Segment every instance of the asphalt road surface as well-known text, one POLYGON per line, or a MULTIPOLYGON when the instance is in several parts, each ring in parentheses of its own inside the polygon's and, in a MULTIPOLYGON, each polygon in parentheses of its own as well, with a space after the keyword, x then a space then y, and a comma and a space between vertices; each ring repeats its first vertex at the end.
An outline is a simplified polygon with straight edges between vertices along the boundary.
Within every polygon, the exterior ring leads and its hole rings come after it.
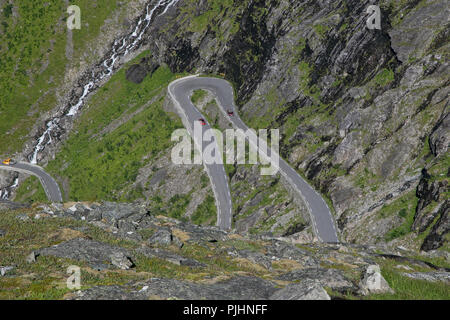
MULTIPOLYGON (((202 151, 208 145, 215 142, 215 137, 209 142, 205 142, 201 139, 196 139, 193 134, 195 122, 199 123, 199 119, 205 119, 207 125, 201 126, 202 132, 212 128, 204 117, 193 104, 190 98, 193 90, 196 88, 189 79, 196 79, 187 77, 173 82, 169 85, 169 93, 182 118, 183 123, 190 134, 194 138, 194 142, 197 146, 202 145, 202 151)), ((204 164, 206 170, 210 179, 215 197, 217 210, 217 225, 224 230, 230 230, 232 226, 232 202, 228 180, 223 164, 204 164)))
MULTIPOLYGON (((234 92, 230 83, 222 79, 216 78, 193 76, 188 77, 176 80, 169 85, 169 93, 182 117, 182 121, 189 132, 193 137, 193 125, 199 119, 204 117, 193 104, 190 98, 194 90, 201 89, 206 89, 214 94, 218 103, 219 107, 225 116, 232 124, 235 129, 249 130, 237 113, 237 109, 234 103, 234 92), (234 111, 234 116, 228 116, 228 111, 234 111)), ((280 158, 278 166, 274 163, 279 169, 281 174, 307 206, 311 219, 313 230, 319 241, 330 243, 335 243, 339 242, 334 220, 331 211, 321 195, 312 188, 287 162, 280 158)), ((212 165, 205 165, 208 174, 212 183, 218 210, 218 226, 223 229, 227 230, 231 228, 232 214, 232 202, 228 182, 223 165, 217 164, 212 165)), ((209 124, 203 126, 204 130, 211 128, 209 124)))
POLYGON ((38 166, 23 162, 19 162, 13 165, 4 165, 0 163, 0 170, 14 171, 29 174, 37 177, 40 181, 43 187, 49 201, 57 203, 63 203, 61 192, 58 185, 55 180, 40 167, 38 166))

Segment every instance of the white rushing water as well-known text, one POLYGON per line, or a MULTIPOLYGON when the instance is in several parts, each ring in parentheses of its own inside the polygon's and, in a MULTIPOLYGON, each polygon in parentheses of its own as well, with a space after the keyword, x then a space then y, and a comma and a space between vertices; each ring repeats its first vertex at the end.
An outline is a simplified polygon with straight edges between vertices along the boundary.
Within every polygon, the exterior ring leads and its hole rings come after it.
POLYGON ((48 140, 47 144, 52 142, 51 136, 51 132, 55 127, 56 129, 58 122, 59 124, 59 118, 54 118, 56 119, 51 120, 46 124, 47 128, 38 140, 38 143, 35 148, 34 151, 32 158, 30 162, 33 164, 37 164, 37 155, 44 147, 44 142, 46 137, 48 136, 49 140, 48 140))
MULTIPOLYGON (((147 30, 151 23, 157 10, 160 9, 164 10, 157 16, 164 15, 168 10, 179 2, 179 0, 158 0, 156 4, 151 8, 151 3, 147 4, 145 16, 140 17, 133 31, 129 34, 121 39, 115 40, 110 53, 99 65, 102 66, 102 70, 96 74, 92 73, 91 79, 89 79, 87 84, 85 84, 83 92, 76 104, 72 105, 64 116, 74 116, 79 112, 83 105, 86 97, 94 90, 97 83, 105 78, 110 76, 113 74, 115 63, 132 51, 137 48, 141 41, 144 34, 147 30)), ((33 164, 37 164, 37 157, 40 152, 46 148, 44 147, 52 142, 51 135, 52 131, 57 128, 60 121, 60 118, 54 118, 46 123, 47 128, 37 140, 37 143, 33 151, 30 161, 33 164)))
MULTIPOLYGON (((0 200, 8 200, 10 193, 8 189, 9 188, 3 188, 5 189, 0 189, 0 200)), ((17 177, 14 181, 13 185, 10 186, 9 189, 13 189, 17 187, 18 185, 18 179, 17 177)))
POLYGON ((12 184, 11 188, 16 188, 18 186, 18 182, 19 180, 17 177, 14 181, 13 186, 12 184))
POLYGON ((9 196, 9 192, 6 188, 4 189, 0 189, 0 200, 8 200, 9 196))

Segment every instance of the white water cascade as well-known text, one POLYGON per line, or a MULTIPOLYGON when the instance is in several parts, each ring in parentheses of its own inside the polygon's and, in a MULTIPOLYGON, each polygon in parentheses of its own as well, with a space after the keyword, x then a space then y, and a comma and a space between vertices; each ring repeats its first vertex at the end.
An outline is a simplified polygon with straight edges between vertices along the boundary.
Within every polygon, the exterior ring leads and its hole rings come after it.
POLYGON ((0 189, 0 200, 8 200, 10 195, 10 190, 16 188, 18 185, 18 178, 16 178, 13 183, 14 184, 9 187, 10 188, 0 189))
MULTIPOLYGON (((158 10, 162 10, 158 16, 164 15, 168 10, 179 2, 179 0, 158 0, 156 4, 150 10, 151 3, 147 4, 145 15, 141 15, 133 31, 128 35, 114 41, 112 49, 99 65, 101 70, 95 74, 93 71, 89 81, 84 85, 84 89, 82 95, 78 99, 77 103, 66 108, 67 112, 61 116, 66 116, 73 117, 79 112, 83 105, 86 97, 95 89, 96 84, 105 78, 109 77, 113 74, 115 63, 137 48, 141 42, 144 34, 150 25, 153 19, 155 14, 158 10)), ((46 122, 46 129, 37 140, 37 143, 29 159, 32 164, 37 164, 37 157, 40 152, 46 148, 44 147, 52 142, 52 132, 57 129, 61 119, 56 117, 46 122)))

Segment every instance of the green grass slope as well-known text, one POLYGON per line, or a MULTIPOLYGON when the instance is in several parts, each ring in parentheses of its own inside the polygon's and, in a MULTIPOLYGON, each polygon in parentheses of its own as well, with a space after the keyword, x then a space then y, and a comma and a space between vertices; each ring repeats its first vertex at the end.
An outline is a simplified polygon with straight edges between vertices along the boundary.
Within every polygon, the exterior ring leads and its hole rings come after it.
POLYGON ((72 59, 68 59, 66 55, 66 46, 68 42, 66 20, 68 15, 66 11, 67 7, 64 1, 56 0, 39 0, 27 1, 10 0, 2 1, 4 7, 0 6, 0 136, 0 155, 7 155, 21 151, 31 128, 43 113, 55 108, 60 97, 69 92, 60 92, 60 88, 65 84, 67 72, 78 72, 82 64, 95 62, 100 58, 91 48, 91 42, 98 39, 106 22, 117 15, 123 20, 127 13, 125 5, 136 1, 132 0, 121 1, 117 0, 80 0, 75 3, 81 8, 81 18, 82 26, 80 30, 73 30, 72 42, 73 50, 72 59))

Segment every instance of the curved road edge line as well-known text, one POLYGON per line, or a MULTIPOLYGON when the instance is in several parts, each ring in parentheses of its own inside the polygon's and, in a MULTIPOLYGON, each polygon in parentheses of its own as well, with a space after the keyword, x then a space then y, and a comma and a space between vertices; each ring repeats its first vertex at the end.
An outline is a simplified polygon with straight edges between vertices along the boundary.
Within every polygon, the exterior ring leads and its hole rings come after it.
MULTIPOLYGON (((295 185, 291 178, 280 168, 280 166, 272 163, 279 171, 282 176, 287 182, 290 186, 301 198, 307 209, 314 235, 321 241, 322 241, 317 228, 316 222, 311 209, 308 202, 301 191, 295 189, 295 185)), ((230 120, 225 110, 225 108, 217 97, 215 99, 220 111, 224 115, 228 122, 232 124, 233 128, 239 129, 234 122, 230 120)), ((258 145, 253 145, 254 149, 255 147, 258 151, 258 145)), ((331 211, 325 201, 324 202, 325 204, 331 213, 331 211)), ((233 102, 234 100, 234 92, 232 89, 233 95, 233 102)), ((254 141, 248 140, 250 144, 254 141)), ((265 157, 267 155, 264 153, 265 157)))
MULTIPOLYGON (((172 91, 173 86, 181 82, 183 82, 193 78, 198 78, 199 74, 189 76, 178 79, 171 82, 168 87, 168 93, 176 108, 186 129, 187 129, 193 138, 193 132, 191 132, 190 124, 188 121, 188 117, 185 111, 181 106, 172 91)), ((204 162, 203 165, 209 177, 214 195, 217 212, 217 226, 223 229, 227 230, 231 229, 232 223, 232 212, 231 212, 229 221, 222 221, 222 216, 223 216, 220 204, 218 199, 219 199, 218 193, 216 189, 214 181, 207 165, 204 162)), ((198 145, 196 140, 193 139, 196 146, 198 150, 201 150, 198 145)), ((229 185, 227 185, 228 193, 230 189, 229 185)))
MULTIPOLYGON (((328 241, 324 241, 319 232, 315 215, 312 211, 313 211, 308 200, 306 197, 289 175, 288 173, 283 170, 280 165, 276 165, 282 176, 293 189, 295 193, 299 195, 306 207, 310 218, 313 232, 318 240, 322 242, 340 242, 336 228, 336 222, 329 206, 320 194, 288 164, 285 160, 280 157, 283 164, 291 169, 302 183, 309 191, 314 193, 327 210, 330 221, 326 223, 331 223, 332 234, 331 236, 332 240, 328 241)), ((171 91, 172 87, 180 82, 189 81, 187 80, 197 78, 200 76, 198 75, 189 76, 173 81, 169 86, 169 93, 177 108, 185 118, 187 118, 183 108, 179 105, 171 91)), ((226 119, 231 123, 233 127, 239 129, 236 123, 227 117, 225 109, 217 95, 216 95, 215 99, 219 107, 220 111, 224 114, 226 119)), ((229 86, 230 86, 232 98, 233 108, 237 110, 236 106, 234 104, 234 91, 230 83, 223 79, 216 79, 224 82, 229 86)), ((240 122, 248 129, 248 128, 239 117, 240 122)), ((205 86, 205 90, 209 90, 209 88, 205 86)), ((213 185, 213 191, 214 189, 214 183, 213 185)))
POLYGON ((47 173, 46 173, 42 167, 32 164, 24 162, 18 162, 17 165, 21 165, 30 167, 35 169, 37 171, 28 170, 24 168, 19 168, 14 165, 8 166, 0 164, 0 170, 12 171, 26 174, 34 176, 38 178, 44 190, 49 201, 59 203, 63 203, 62 195, 59 186, 55 180, 47 173), (51 186, 46 183, 45 178, 48 178, 51 183, 51 186), (51 194, 50 189, 56 192, 56 196, 51 194))
MULTIPOLYGON (((317 227, 317 223, 311 208, 309 202, 301 191, 297 189, 293 180, 289 176, 281 167, 282 166, 272 163, 279 171, 282 176, 287 182, 294 191, 299 195, 306 207, 311 221, 311 225, 313 230, 314 235, 320 240, 318 241, 324 242, 317 227)), ((328 210, 330 214, 331 224, 338 242, 339 240, 338 234, 336 228, 336 222, 331 212, 331 209, 321 195, 302 177, 296 171, 296 173, 300 178, 316 195, 321 200, 328 210)), ((216 97, 216 102, 221 112, 232 126, 236 129, 240 129, 227 115, 225 106, 223 106, 220 100, 216 97)), ((235 102, 234 92, 233 88, 231 87, 232 101, 235 102)), ((232 85, 227 81, 223 79, 219 79, 227 83, 230 87, 232 85)), ((284 161, 288 166, 290 166, 284 159, 280 157, 280 161, 284 161)), ((265 152, 263 154, 270 159, 265 152)), ((250 140, 249 140, 249 143, 255 142, 250 140)), ((258 146, 253 146, 257 149, 258 149, 258 146)), ((233 107, 237 110, 236 106, 233 107)))

